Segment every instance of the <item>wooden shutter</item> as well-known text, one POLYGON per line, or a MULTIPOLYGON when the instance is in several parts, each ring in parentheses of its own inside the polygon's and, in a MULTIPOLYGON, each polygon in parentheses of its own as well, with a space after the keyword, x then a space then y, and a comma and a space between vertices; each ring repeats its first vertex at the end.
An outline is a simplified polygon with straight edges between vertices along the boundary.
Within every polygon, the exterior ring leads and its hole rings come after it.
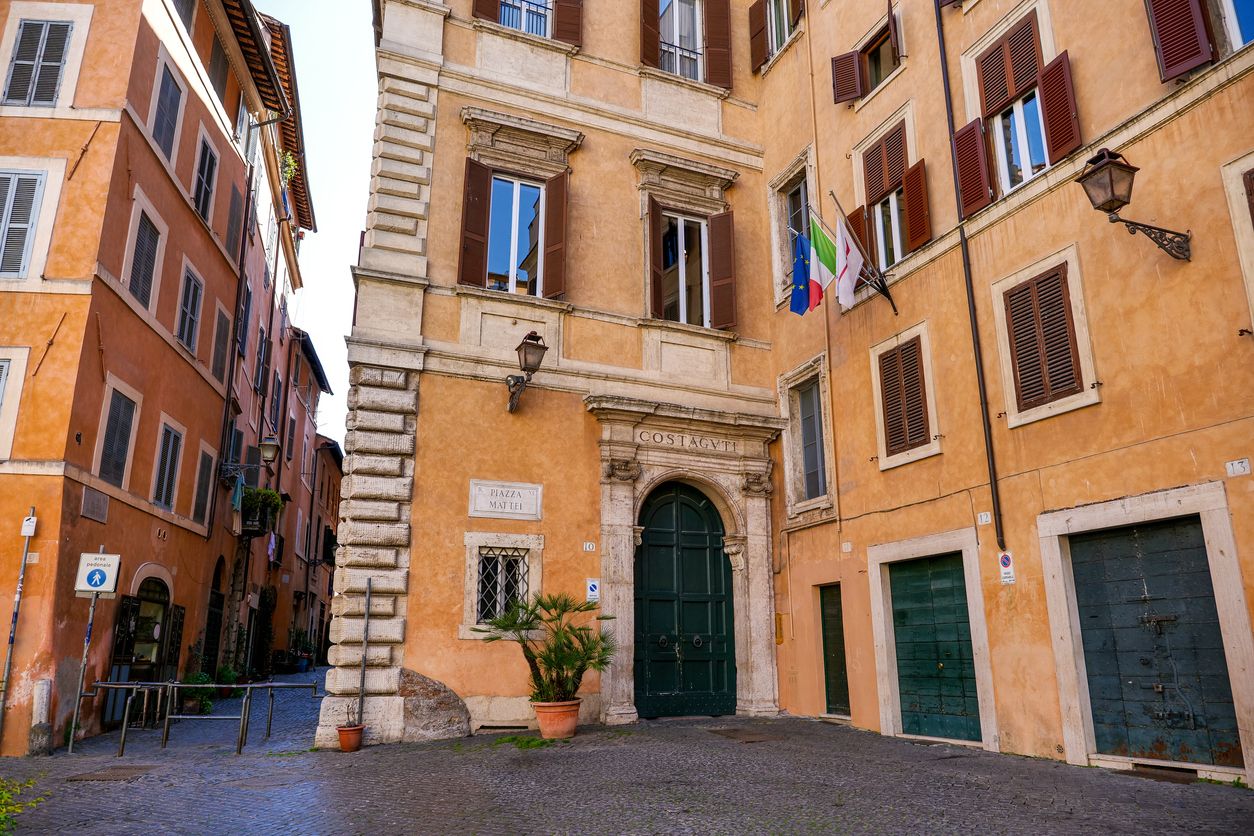
POLYGON ((169 67, 163 67, 162 79, 158 95, 158 103, 153 126, 153 137, 163 152, 167 159, 171 159, 175 140, 175 136, 182 93, 169 67))
POLYGON ((555 0, 554 9, 554 20, 553 35, 554 39, 578 46, 582 46, 582 0, 555 0))
POLYGON ((229 210, 227 233, 227 247, 228 253, 232 260, 238 260, 240 255, 240 248, 243 219, 243 197, 238 187, 232 183, 229 210))
POLYGON ((241 311, 236 324, 236 336, 237 350, 241 355, 245 353, 247 345, 249 321, 251 316, 252 292, 250 287, 245 286, 241 311))
POLYGON ((1079 148, 1082 144, 1079 125, 1077 105, 1069 63, 1068 52, 1064 51, 1042 70, 1039 76, 1038 87, 1048 157, 1050 164, 1055 164, 1079 148))
POLYGON ((212 481, 213 457, 205 452, 201 452, 197 475, 196 492, 194 500, 192 517, 197 522, 204 523, 207 512, 209 495, 212 481))
POLYGON ((903 180, 904 204, 902 211, 904 219, 906 249, 911 252, 929 242, 932 237, 925 166, 924 160, 920 160, 905 173, 903 180))
POLYGON ((1033 10, 1003 37, 986 50, 976 61, 983 116, 987 118, 997 113, 1036 84, 1042 62, 1036 14, 1033 10))
POLYGON ((1215 54, 1209 27, 1209 20, 1203 7, 1203 0, 1145 0, 1146 8, 1161 78, 1164 83, 1181 76, 1213 59, 1215 54))
POLYGON ((135 403, 121 393, 115 390, 111 395, 102 450, 99 476, 106 481, 118 487, 122 487, 124 479, 135 409, 135 403))
POLYGON ((902 185, 906 167, 906 145, 905 122, 903 121, 892 129, 875 145, 863 152, 865 187, 868 206, 872 205, 902 185))
POLYGON ((1254 223, 1254 169, 1244 173, 1243 180, 1247 202, 1251 217, 1251 222, 1254 223))
POLYGON ((168 680, 176 680, 178 676, 178 666, 181 654, 185 616, 185 607, 177 604, 169 608, 167 619, 168 623, 164 631, 166 642, 164 661, 165 667, 164 678, 168 680))
POLYGON ((730 0, 705 0, 704 7, 705 41, 705 70, 707 83, 730 90, 732 86, 730 0))
POLYGON ((983 120, 978 118, 956 132, 953 138, 953 155, 957 171, 958 187, 961 199, 961 215, 965 218, 986 207, 992 202, 992 187, 985 142, 983 120))
POLYGON ((642 65, 655 68, 660 68, 660 39, 659 16, 659 0, 641 0, 641 30, 640 59, 642 65))
POLYGON ((894 13, 892 0, 887 0, 887 26, 889 34, 889 38, 892 54, 895 62, 899 62, 902 54, 901 51, 900 34, 895 13, 894 13))
POLYGON ((8 210, 3 227, 3 235, 0 241, 0 274, 8 276, 24 276, 28 268, 29 250, 34 236, 41 194, 43 175, 0 174, 0 211, 8 210))
MULTIPOLYGON (((250 487, 257 487, 260 482, 260 471, 263 466, 259 446, 247 446, 245 453, 245 464, 250 465, 244 472, 245 484, 250 487)), ((287 460, 291 461, 291 437, 285 446, 287 455, 287 460)))
POLYGON ((805 7, 804 0, 789 0, 789 4, 790 20, 793 26, 797 24, 804 13, 805 7))
POLYGON ((930 439, 930 434, 920 337, 916 337, 880 355, 879 360, 886 456, 891 456, 926 444, 930 439))
POLYGON ((29 103, 31 91, 39 60, 40 46, 42 42, 45 24, 39 21, 23 20, 20 25, 9 70, 9 78, 5 91, 4 104, 24 106, 29 103))
POLYGON ((547 298, 555 298, 564 295, 566 288, 566 244, 568 225, 568 171, 546 180, 545 200, 543 282, 543 295, 547 298))
POLYGON ((458 278, 459 283, 480 287, 486 286, 489 209, 492 175, 491 169, 467 157, 463 199, 462 234, 458 278))
POLYGON ((169 507, 170 503, 169 499, 170 493, 168 486, 171 481, 170 476, 174 443, 174 432, 168 425, 162 425, 158 464, 152 498, 154 503, 162 507, 169 507))
POLYGON ((31 105, 52 106, 56 104, 70 35, 72 27, 71 23, 51 22, 46 24, 47 28, 31 98, 31 105))
POLYGON ((764 66, 769 58, 767 31, 766 0, 757 0, 749 7, 748 14, 750 41, 750 54, 752 70, 756 72, 764 66))
POLYGON ((149 306, 160 236, 159 232, 145 211, 141 210, 138 223, 129 279, 129 290, 145 309, 149 306))
POLYGON ((214 377, 221 382, 224 382, 227 362, 227 353, 230 336, 230 326, 229 319, 224 312, 218 311, 216 317, 214 343, 211 365, 211 370, 214 377))
POLYGON ((867 233, 868 227, 866 210, 864 206, 860 206, 848 215, 850 230, 866 252, 870 252, 870 243, 867 233))
POLYGON ((499 0, 474 0, 472 10, 473 17, 489 20, 493 22, 499 22, 499 0))
POLYGON ((653 318, 660 319, 664 318, 665 304, 663 282, 663 248, 662 244, 664 220, 661 207, 654 198, 649 197, 647 218, 649 242, 650 278, 650 313, 653 318))
POLYGON ((1026 410, 1082 391, 1083 385, 1064 264, 1049 272, 1012 288, 1005 293, 1006 320, 1019 410, 1026 410))
POLYGON ((860 52, 854 51, 835 56, 831 59, 834 102, 838 103, 856 100, 864 94, 865 86, 860 52))
POLYGON ((710 286, 710 326, 717 329, 732 329, 736 326, 735 254, 733 211, 709 216, 708 223, 710 286))

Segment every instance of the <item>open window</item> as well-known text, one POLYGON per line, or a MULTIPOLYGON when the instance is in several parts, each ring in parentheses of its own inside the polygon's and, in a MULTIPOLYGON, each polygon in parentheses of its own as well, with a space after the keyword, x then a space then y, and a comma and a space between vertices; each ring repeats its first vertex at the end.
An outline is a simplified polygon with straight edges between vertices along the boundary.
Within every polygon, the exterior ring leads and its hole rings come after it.
POLYGON ((702 217, 667 208, 650 196, 649 209, 651 284, 651 313, 654 318, 710 328, 728 329, 735 326, 735 289, 733 213, 729 211, 702 217))
POLYGON ((779 52, 788 42, 797 28, 804 11, 804 0, 756 0, 749 9, 750 50, 752 67, 755 72, 767 64, 773 55, 779 52))
POLYGON ((731 89, 730 17, 730 0, 641 0, 641 63, 685 78, 731 89))
POLYGON ((858 49, 833 57, 831 62, 834 103, 853 102, 868 95, 886 81, 900 65, 902 57, 901 38, 897 16, 889 0, 887 15, 883 26, 868 37, 858 49))
POLYGON ((932 236, 925 163, 921 159, 909 165, 906 124, 904 120, 897 123, 878 138, 862 149, 861 155, 866 203, 850 214, 851 229, 880 270, 888 270, 908 254, 929 242, 932 236))
POLYGON ((577 46, 581 45, 582 19, 582 0, 473 0, 472 16, 530 35, 562 41, 577 46))

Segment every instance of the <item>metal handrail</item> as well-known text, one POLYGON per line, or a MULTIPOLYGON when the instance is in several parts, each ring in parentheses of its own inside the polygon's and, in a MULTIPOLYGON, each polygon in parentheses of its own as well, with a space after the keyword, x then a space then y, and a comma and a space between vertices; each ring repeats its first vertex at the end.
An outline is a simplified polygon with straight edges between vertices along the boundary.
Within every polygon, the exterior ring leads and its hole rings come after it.
MULTIPOLYGON (((126 744, 130 709, 133 698, 138 691, 156 691, 158 696, 158 716, 164 703, 166 711, 162 723, 162 735, 161 748, 166 749, 169 740, 170 720, 235 720, 239 722, 236 745, 236 755, 241 754, 248 737, 253 691, 264 689, 268 692, 268 703, 265 739, 271 737, 275 690, 285 690, 310 689, 312 698, 319 698, 317 683, 280 683, 268 682, 243 684, 227 683, 145 682, 97 682, 92 683, 94 689, 124 690, 128 692, 124 708, 122 729, 116 757, 123 757, 126 744), (232 715, 174 714, 173 709, 180 689, 197 689, 202 688, 211 689, 226 688, 244 690, 240 714, 232 715)), ((96 690, 81 693, 81 697, 94 697, 98 695, 96 690)))

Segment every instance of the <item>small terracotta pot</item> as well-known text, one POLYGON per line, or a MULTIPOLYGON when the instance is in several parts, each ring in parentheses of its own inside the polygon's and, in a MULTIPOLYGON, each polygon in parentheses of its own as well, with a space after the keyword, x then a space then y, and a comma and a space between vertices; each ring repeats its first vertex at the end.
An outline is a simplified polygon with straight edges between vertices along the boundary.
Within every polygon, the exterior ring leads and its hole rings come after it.
POLYGON ((558 702, 531 702, 537 717, 541 737, 545 739, 567 739, 574 736, 578 719, 581 699, 577 698, 573 700, 558 702))
POLYGON ((355 752, 359 750, 361 746, 363 733, 365 725, 347 725, 337 727, 341 750, 344 752, 355 752))

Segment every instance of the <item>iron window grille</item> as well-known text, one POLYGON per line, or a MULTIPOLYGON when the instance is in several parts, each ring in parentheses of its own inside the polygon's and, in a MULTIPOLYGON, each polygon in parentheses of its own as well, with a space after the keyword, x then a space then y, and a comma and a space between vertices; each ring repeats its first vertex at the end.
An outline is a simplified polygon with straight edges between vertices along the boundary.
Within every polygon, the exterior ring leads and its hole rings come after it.
POLYGON ((501 0, 499 21, 502 25, 522 31, 526 33, 543 37, 549 37, 549 21, 551 14, 551 2, 547 0, 501 0))
POLYGON ((477 602, 477 623, 481 624, 504 614, 512 603, 528 598, 528 569, 527 565, 528 549, 492 547, 483 546, 479 551, 477 602))

